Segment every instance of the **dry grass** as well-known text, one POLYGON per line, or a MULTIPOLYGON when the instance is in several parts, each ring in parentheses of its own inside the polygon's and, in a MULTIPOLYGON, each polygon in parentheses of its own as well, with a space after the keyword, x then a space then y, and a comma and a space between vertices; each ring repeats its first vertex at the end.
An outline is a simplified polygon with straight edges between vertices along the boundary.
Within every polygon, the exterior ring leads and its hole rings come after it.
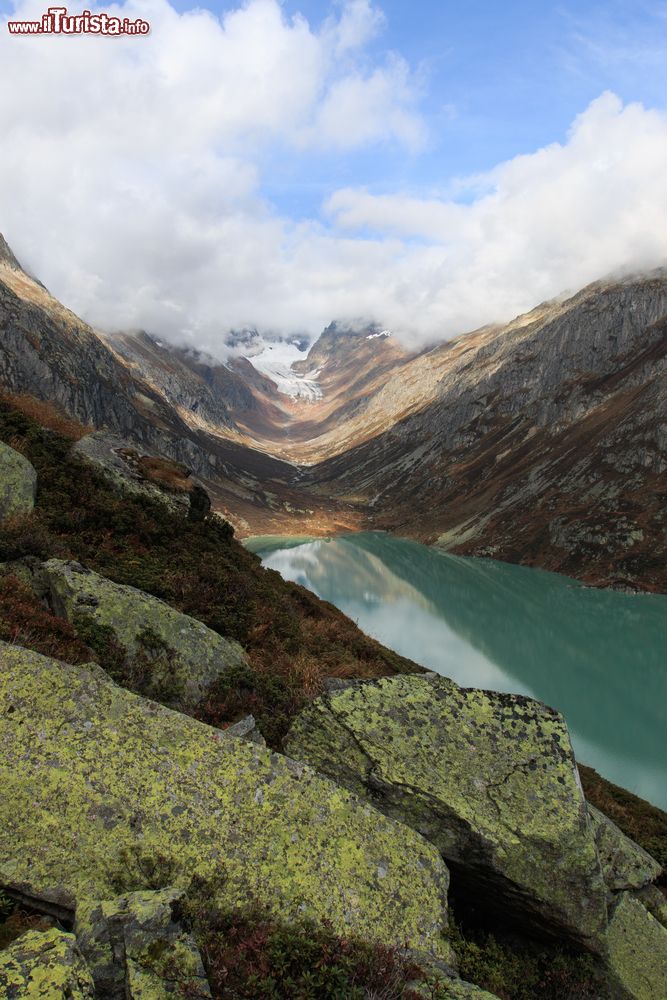
POLYGON ((94 427, 84 425, 68 415, 54 403, 41 400, 28 394, 16 394, 0 389, 0 399, 46 428, 57 433, 70 440, 77 441, 93 431, 94 427))
POLYGON ((138 460, 137 467, 141 474, 148 480, 172 492, 189 492, 193 485, 190 479, 190 470, 183 464, 166 458, 143 456, 138 460))

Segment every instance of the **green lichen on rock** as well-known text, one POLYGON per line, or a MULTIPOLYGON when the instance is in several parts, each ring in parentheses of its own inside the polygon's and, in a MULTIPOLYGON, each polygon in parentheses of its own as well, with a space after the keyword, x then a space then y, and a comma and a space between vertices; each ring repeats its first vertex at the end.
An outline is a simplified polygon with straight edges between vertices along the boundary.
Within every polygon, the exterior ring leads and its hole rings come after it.
POLYGON ((649 885, 637 891, 633 894, 642 904, 647 910, 663 927, 667 928, 667 899, 661 889, 653 885, 649 885))
POLYGON ((35 572, 36 588, 44 595, 55 612, 78 626, 85 641, 95 644, 95 634, 100 636, 104 647, 107 635, 124 650, 128 670, 139 674, 142 693, 178 708, 192 707, 199 703, 210 685, 229 669, 243 667, 245 656, 239 644, 223 637, 192 617, 178 612, 162 601, 135 588, 115 583, 73 562, 50 559, 35 572))
POLYGON ((629 893, 621 893, 611 918, 607 934, 607 968, 622 989, 624 997, 633 1000, 665 1000, 667 996, 667 930, 629 893))
POLYGON ((183 897, 183 890, 168 888, 163 890, 131 893, 110 901, 85 901, 77 908, 75 930, 78 943, 91 971, 97 992, 108 1000, 157 1000, 174 995, 182 996, 211 997, 202 960, 195 942, 174 917, 174 911, 183 897))
POLYGON ((216 903, 232 911, 255 900, 283 919, 299 916, 330 920, 333 930, 415 948, 450 958, 446 939, 448 872, 437 851, 414 831, 392 821, 310 769, 248 741, 226 737, 223 733, 117 687, 100 668, 73 667, 16 647, 0 644, 0 737, 4 750, 0 767, 0 881, 27 895, 83 901, 111 899, 121 893, 168 886, 186 887, 194 877, 216 884, 216 903))
POLYGON ((95 995, 92 977, 78 948, 74 935, 53 929, 45 932, 31 931, 25 933, 8 948, 0 952, 0 996, 5 1000, 94 1000, 95 995))
POLYGON ((661 865, 637 844, 623 833, 612 821, 590 803, 588 807, 603 875, 607 887, 614 892, 629 889, 639 889, 655 881, 662 872, 661 865))
POLYGON ((37 477, 35 469, 25 457, 0 441, 0 521, 32 512, 35 501, 37 477))
POLYGON ((360 683, 324 695, 303 711, 288 735, 285 752, 308 763, 360 794, 370 796, 377 808, 423 833, 456 868, 457 878, 467 880, 466 891, 475 893, 481 906, 502 906, 505 919, 513 917, 595 948, 606 921, 606 892, 566 725, 561 715, 540 703, 524 697, 461 688, 447 679, 433 675, 425 677, 395 677, 360 683))

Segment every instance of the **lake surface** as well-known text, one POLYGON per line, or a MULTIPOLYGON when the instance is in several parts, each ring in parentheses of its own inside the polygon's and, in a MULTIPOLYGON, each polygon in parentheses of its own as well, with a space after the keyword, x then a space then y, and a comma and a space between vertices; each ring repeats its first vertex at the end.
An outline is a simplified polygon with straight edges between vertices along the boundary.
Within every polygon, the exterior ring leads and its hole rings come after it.
POLYGON ((562 711, 568 721, 578 759, 592 766, 609 779, 667 809, 667 596, 633 595, 590 589, 567 577, 490 560, 458 557, 381 533, 361 533, 328 540, 307 541, 274 537, 251 539, 248 546, 262 557, 264 564, 337 606, 366 632, 403 655, 464 685, 531 695, 562 711))

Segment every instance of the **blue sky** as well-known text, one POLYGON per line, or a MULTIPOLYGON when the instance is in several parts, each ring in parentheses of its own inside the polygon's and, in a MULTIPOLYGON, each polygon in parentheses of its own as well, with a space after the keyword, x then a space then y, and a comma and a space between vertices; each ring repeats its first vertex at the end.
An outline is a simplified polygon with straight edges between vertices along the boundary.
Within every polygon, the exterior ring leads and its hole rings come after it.
MULTIPOLYGON (((605 90, 612 90, 627 102, 640 101, 650 106, 664 106, 667 101, 667 4, 611 0, 604 3, 576 3, 481 0, 386 0, 380 5, 386 20, 373 45, 374 51, 395 50, 405 57, 418 74, 421 86, 419 106, 427 121, 430 134, 425 148, 412 156, 393 146, 339 156, 288 157, 272 163, 280 175, 265 184, 273 199, 291 213, 310 215, 332 187, 360 183, 382 193, 399 188, 424 195, 447 191, 451 179, 484 171, 518 154, 527 153, 552 142, 564 140, 574 117, 605 90)), ((316 26, 331 13, 331 4, 318 0, 287 0, 283 8, 292 15, 301 13, 316 26)), ((227 5, 210 8, 222 14, 227 5)))
MULTIPOLYGON (((418 344, 447 338, 487 322, 506 320, 544 300, 611 273, 667 263, 667 1, 595 3, 459 0, 240 0, 194 9, 184 0, 95 0, 86 6, 150 20, 147 38, 106 39, 89 36, 18 38, 0 30, 0 226, 16 251, 63 301, 100 328, 141 328, 223 354, 228 330, 254 325, 268 334, 317 334, 330 320, 378 322, 418 344)), ((48 0, 0 0, 0 11, 38 19, 48 0)))

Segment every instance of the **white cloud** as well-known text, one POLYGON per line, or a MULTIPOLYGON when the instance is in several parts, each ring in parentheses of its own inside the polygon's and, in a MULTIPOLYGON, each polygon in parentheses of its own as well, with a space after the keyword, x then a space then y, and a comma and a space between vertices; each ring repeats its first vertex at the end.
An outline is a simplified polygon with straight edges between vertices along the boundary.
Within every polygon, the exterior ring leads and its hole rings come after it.
MULTIPOLYGON (((305 331, 314 336, 331 320, 372 319, 418 342, 448 337, 489 321, 506 319, 565 288, 576 288, 617 267, 661 264, 667 254, 667 120, 663 114, 604 95, 576 120, 567 141, 506 162, 487 175, 469 179, 466 203, 345 188, 330 195, 320 217, 296 223, 279 215, 261 192, 276 150, 294 157, 374 146, 379 157, 387 143, 399 143, 412 156, 426 137, 414 77, 398 54, 375 55, 369 44, 382 26, 382 14, 366 0, 350 0, 316 32, 301 16, 289 20, 276 0, 250 0, 219 20, 204 10, 178 14, 165 0, 126 0, 122 13, 152 22, 147 39, 21 38, 0 33, 0 225, 16 252, 72 308, 103 328, 144 328, 173 339, 187 337, 213 353, 221 353, 227 330, 250 325, 282 334, 305 331)), ((44 0, 24 0, 17 16, 41 15, 44 0)))

